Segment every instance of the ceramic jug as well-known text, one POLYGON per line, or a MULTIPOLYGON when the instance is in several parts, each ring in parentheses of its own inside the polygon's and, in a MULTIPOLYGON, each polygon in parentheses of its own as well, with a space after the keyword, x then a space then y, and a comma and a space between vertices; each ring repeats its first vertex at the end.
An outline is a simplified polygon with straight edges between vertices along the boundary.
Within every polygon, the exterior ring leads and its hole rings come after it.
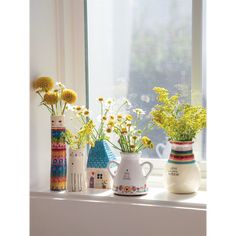
POLYGON ((171 152, 171 145, 168 139, 168 137, 166 137, 165 143, 161 143, 157 144, 156 149, 156 151, 158 158, 163 159, 168 159, 171 152))
POLYGON ((151 172, 153 167, 152 163, 146 161, 141 164, 140 163, 140 159, 141 153, 123 153, 122 151, 121 156, 121 162, 119 163, 115 161, 110 161, 108 165, 108 170, 113 179, 113 188, 112 188, 115 194, 120 195, 130 195, 128 196, 137 195, 142 195, 147 194, 148 190, 147 183, 147 179, 151 172), (145 164, 149 165, 149 171, 145 174, 144 175, 143 167, 145 164), (115 166, 114 165, 118 166, 117 172, 116 174, 112 173, 111 168, 115 166))
POLYGON ((192 147, 193 141, 170 141, 171 145, 172 145, 171 152, 170 156, 166 165, 164 175, 164 183, 165 187, 169 192, 176 193, 192 193, 197 191, 200 185, 200 178, 201 178, 199 166, 194 157, 192 147))

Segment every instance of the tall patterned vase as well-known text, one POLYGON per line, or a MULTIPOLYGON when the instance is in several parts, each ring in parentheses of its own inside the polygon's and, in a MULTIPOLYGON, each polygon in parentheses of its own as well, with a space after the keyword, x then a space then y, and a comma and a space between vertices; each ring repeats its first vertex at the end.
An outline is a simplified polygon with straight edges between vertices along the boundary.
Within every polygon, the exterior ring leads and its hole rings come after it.
POLYGON ((51 191, 65 191, 66 189, 66 176, 67 172, 66 153, 66 145, 64 135, 66 128, 65 130, 64 120, 64 116, 51 116, 51 180, 50 187, 51 191))
POLYGON ((165 186, 168 191, 174 193, 192 193, 197 191, 200 185, 200 170, 199 166, 194 157, 192 146, 193 142, 189 141, 183 142, 176 142, 170 141, 171 145, 171 153, 165 168, 165 172, 164 176, 165 180, 165 186))
POLYGON ((70 192, 78 192, 86 189, 87 185, 86 180, 86 167, 85 148, 75 149, 70 148, 69 154, 68 167, 68 181, 67 190, 70 192))
POLYGON ((90 149, 88 157, 87 165, 87 169, 88 187, 91 188, 104 189, 108 189, 112 188, 113 181, 112 178, 109 173, 107 167, 109 162, 116 159, 115 155, 112 152, 109 146, 106 141, 102 140, 103 141, 97 141, 95 142, 95 146, 90 149))

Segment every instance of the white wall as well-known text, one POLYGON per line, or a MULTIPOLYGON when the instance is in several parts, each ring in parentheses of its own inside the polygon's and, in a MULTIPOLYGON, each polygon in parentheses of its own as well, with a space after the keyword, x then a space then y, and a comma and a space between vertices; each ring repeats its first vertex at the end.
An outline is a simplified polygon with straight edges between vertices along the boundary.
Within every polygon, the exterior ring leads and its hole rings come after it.
MULTIPOLYGON (((48 75, 54 78, 57 78, 57 53, 56 48, 57 46, 56 41, 55 2, 52 0, 31 0, 30 9, 30 76, 31 82, 40 75, 48 75)), ((50 164, 50 117, 48 111, 43 107, 39 107, 40 100, 32 89, 32 82, 30 85, 30 149, 30 178, 31 188, 49 188, 50 164)))
MULTIPOLYGON (((37 77, 41 75, 51 76, 56 80, 65 83, 66 86, 74 89, 78 94, 78 104, 85 104, 85 85, 84 38, 83 29, 84 25, 83 4, 83 0, 31 0, 30 9, 30 78, 31 82, 37 77), (74 32, 73 28, 80 29, 74 32)), ((31 189, 37 190, 41 189, 48 190, 50 181, 50 162, 51 158, 50 143, 50 115, 44 107, 39 107, 40 100, 32 89, 32 83, 31 83, 30 98, 30 177, 31 189)))

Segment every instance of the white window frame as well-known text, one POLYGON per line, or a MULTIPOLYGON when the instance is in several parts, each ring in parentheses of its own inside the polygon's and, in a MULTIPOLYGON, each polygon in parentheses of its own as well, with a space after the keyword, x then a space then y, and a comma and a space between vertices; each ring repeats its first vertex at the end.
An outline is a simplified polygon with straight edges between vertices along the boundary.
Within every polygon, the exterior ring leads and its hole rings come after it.
MULTIPOLYGON (((75 88, 79 95, 79 100, 81 104, 88 104, 88 90, 89 82, 87 78, 88 74, 87 55, 87 34, 86 32, 87 24, 86 20, 87 16, 87 0, 54 0, 56 8, 57 35, 58 67, 58 73, 60 76, 59 80, 75 88), (73 56, 66 56, 71 54, 73 56)), ((197 96, 191 96, 192 104, 201 104, 206 105, 205 98, 205 49, 205 0, 192 0, 192 94, 197 94, 197 96)), ((151 175, 163 175, 164 166, 167 160, 159 159, 150 159, 149 160, 155 166, 151 175)), ((205 148, 203 151, 200 144, 202 141, 202 135, 200 135, 195 142, 198 151, 198 155, 205 155, 205 148)), ((206 161, 199 161, 202 174, 202 179, 206 178, 206 161)), ((147 160, 144 157, 143 160, 147 160)))

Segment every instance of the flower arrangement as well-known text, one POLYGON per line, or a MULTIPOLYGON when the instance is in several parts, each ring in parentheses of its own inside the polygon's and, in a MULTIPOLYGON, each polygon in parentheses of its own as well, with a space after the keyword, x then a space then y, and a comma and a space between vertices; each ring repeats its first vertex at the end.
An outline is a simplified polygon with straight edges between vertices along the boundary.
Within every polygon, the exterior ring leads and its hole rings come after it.
MULTIPOLYGON (((99 102, 100 108, 100 114, 98 118, 98 122, 97 126, 93 126, 93 131, 91 136, 94 142, 96 141, 109 140, 111 132, 111 129, 109 129, 115 121, 115 114, 116 114, 124 107, 129 104, 128 100, 124 100, 121 105, 117 108, 115 112, 113 111, 114 109, 114 100, 112 99, 108 99, 105 101, 104 97, 100 97, 96 100, 99 102)), ((86 107, 82 106, 74 106, 73 109, 77 117, 82 124, 86 124, 86 120, 91 120, 89 111, 86 107)))
POLYGON ((171 141, 192 141, 201 130, 206 127, 206 109, 200 106, 196 106, 185 103, 180 103, 180 96, 177 94, 170 96, 168 90, 164 88, 158 87, 153 88, 153 89, 157 95, 157 100, 158 104, 154 107, 151 113, 153 121, 159 128, 163 129, 171 141))
POLYGON ((67 104, 73 104, 76 102, 77 96, 76 92, 71 89, 67 89, 63 84, 59 82, 55 84, 54 80, 52 78, 48 77, 39 77, 34 81, 33 86, 34 89, 36 93, 40 96, 41 100, 41 101, 40 105, 44 105, 49 111, 52 115, 64 115, 65 110, 67 106, 67 104))
POLYGON ((139 123, 142 117, 145 113, 142 109, 138 108, 132 110, 136 114, 133 116, 130 114, 123 115, 119 113, 116 117, 116 122, 115 119, 110 120, 107 124, 107 132, 110 132, 108 133, 114 132, 118 138, 118 146, 116 145, 112 142, 108 140, 112 145, 115 148, 123 152, 133 153, 137 153, 146 148, 153 148, 153 144, 151 140, 146 136, 142 136, 146 131, 146 133, 151 130, 152 126, 151 127, 148 123, 143 129, 138 129, 139 123))
POLYGON ((83 148, 88 144, 93 147, 94 145, 94 141, 92 137, 93 130, 95 126, 92 120, 90 120, 82 126, 76 133, 72 133, 69 129, 67 129, 64 136, 65 136, 65 140, 68 145, 73 149, 75 150, 81 148, 83 148))

